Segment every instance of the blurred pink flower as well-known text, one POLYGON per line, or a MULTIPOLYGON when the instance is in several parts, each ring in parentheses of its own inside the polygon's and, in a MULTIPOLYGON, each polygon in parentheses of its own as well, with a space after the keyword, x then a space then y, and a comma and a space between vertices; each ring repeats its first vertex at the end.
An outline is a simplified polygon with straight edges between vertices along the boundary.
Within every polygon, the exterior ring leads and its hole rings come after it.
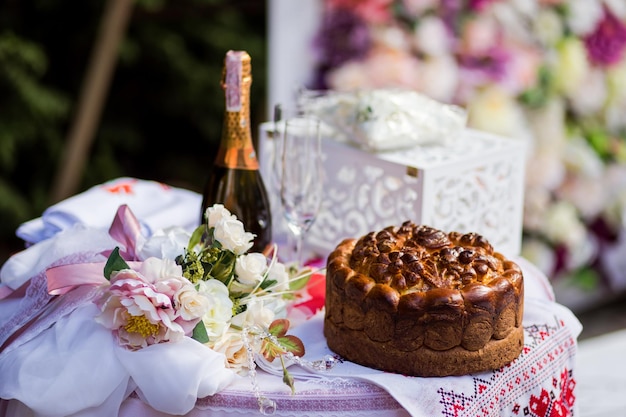
POLYGON ((609 9, 605 7, 603 17, 594 31, 585 38, 585 42, 590 60, 595 64, 603 66, 609 66, 617 63, 622 59, 626 45, 626 27, 609 9))
POLYGON ((332 8, 344 8, 352 11, 358 15, 364 20, 371 23, 384 23, 390 21, 392 16, 390 10, 390 6, 393 0, 329 0, 326 4, 332 8))

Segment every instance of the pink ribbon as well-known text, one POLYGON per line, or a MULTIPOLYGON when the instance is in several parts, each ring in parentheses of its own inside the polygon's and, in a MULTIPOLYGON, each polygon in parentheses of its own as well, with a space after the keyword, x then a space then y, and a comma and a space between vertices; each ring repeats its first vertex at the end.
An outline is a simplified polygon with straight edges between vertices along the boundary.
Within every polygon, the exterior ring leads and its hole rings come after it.
MULTIPOLYGON (((107 284, 108 282, 104 275, 105 262, 99 262, 95 263, 71 264, 49 268, 46 273, 48 288, 48 293, 52 295, 62 295, 81 285, 98 285, 107 284)), ((126 262, 131 269, 138 269, 142 262, 126 262)))
POLYGON ((54 267, 46 270, 46 274, 48 287, 48 293, 52 295, 61 295, 80 285, 99 285, 107 283, 104 273, 105 262, 92 263, 73 264, 54 267))
POLYGON ((109 235, 122 244, 125 248, 125 252, 120 252, 123 258, 127 260, 137 260, 137 255, 136 253, 137 247, 145 242, 145 238, 141 232, 141 226, 134 214, 128 206, 124 204, 119 207, 109 230, 109 235))
MULTIPOLYGON (((104 268, 107 263, 101 262, 93 263, 73 264, 54 267, 47 270, 46 274, 48 285, 48 292, 52 295, 60 295, 65 294, 80 285, 102 285, 108 282, 104 276, 104 268)), ((125 247, 125 251, 120 251, 121 256, 128 261, 132 261, 137 259, 136 251, 138 246, 146 240, 141 233, 141 227, 139 222, 128 206, 124 204, 119 207, 109 230, 111 236, 125 247)), ((130 267, 138 267, 140 262, 127 262, 130 267)), ((110 254, 111 251, 106 251, 110 254)))

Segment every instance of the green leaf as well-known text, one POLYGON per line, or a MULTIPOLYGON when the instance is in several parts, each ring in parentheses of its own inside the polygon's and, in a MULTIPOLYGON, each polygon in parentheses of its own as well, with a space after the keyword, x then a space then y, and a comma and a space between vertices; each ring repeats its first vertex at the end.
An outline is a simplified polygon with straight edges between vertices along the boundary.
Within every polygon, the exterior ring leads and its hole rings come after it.
POLYGON ((277 280, 266 279, 260 284, 260 288, 264 290, 277 284, 277 280))
POLYGON ((119 247, 116 247, 112 252, 107 261, 104 268, 104 275, 107 280, 110 280, 111 273, 126 269, 130 269, 129 265, 126 262, 119 253, 119 247))
POLYGON ((209 338, 206 329, 202 320, 200 320, 194 328, 193 331, 192 335, 192 339, 204 344, 205 343, 209 342, 209 338))
POLYGON ((280 337, 284 336, 287 332, 289 328, 290 323, 288 319, 276 319, 270 324, 269 329, 270 334, 271 334, 276 337, 280 337))
POLYGON ((206 230, 206 224, 202 224, 196 228, 193 232, 190 238, 187 248, 188 252, 192 252, 193 248, 201 242, 202 238, 203 235, 206 230))
POLYGON ((312 273, 308 273, 306 274, 305 274, 301 277, 295 280, 291 281, 289 285, 289 289, 293 291, 297 291, 303 289, 309 281, 312 275, 312 273))
POLYGON ((291 335, 287 335, 279 338, 278 337, 278 341, 282 348, 296 356, 304 356, 305 352, 305 348, 303 343, 298 337, 291 335))

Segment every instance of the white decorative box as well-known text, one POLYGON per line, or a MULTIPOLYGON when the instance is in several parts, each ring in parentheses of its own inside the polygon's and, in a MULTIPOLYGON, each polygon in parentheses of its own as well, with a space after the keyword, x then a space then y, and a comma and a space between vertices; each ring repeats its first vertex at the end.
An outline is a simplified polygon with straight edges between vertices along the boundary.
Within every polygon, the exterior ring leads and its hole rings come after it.
MULTIPOLYGON (((466 128, 450 145, 420 145, 413 148, 390 152, 371 153, 330 138, 322 138, 325 174, 324 199, 322 208, 306 238, 305 247, 325 256, 345 237, 355 237, 409 220, 417 224, 425 224, 445 231, 472 232, 480 233, 490 241, 496 250, 508 256, 519 255, 521 245, 525 163, 525 143, 518 141, 466 128)), ((268 187, 273 211, 274 234, 279 238, 288 232, 280 214, 280 201, 270 176, 273 150, 272 123, 266 123, 260 126, 259 153, 261 172, 268 187)))

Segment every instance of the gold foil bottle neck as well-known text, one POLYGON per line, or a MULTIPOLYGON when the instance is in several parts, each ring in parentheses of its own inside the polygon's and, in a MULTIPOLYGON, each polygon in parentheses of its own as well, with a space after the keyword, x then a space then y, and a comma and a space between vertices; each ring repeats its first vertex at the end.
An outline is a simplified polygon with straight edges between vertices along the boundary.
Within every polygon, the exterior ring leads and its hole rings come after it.
POLYGON ((253 170, 258 169, 258 162, 252 141, 250 121, 250 88, 252 80, 251 71, 251 57, 246 51, 227 51, 225 59, 221 83, 225 94, 225 113, 221 144, 216 160, 216 164, 230 168, 253 170))

